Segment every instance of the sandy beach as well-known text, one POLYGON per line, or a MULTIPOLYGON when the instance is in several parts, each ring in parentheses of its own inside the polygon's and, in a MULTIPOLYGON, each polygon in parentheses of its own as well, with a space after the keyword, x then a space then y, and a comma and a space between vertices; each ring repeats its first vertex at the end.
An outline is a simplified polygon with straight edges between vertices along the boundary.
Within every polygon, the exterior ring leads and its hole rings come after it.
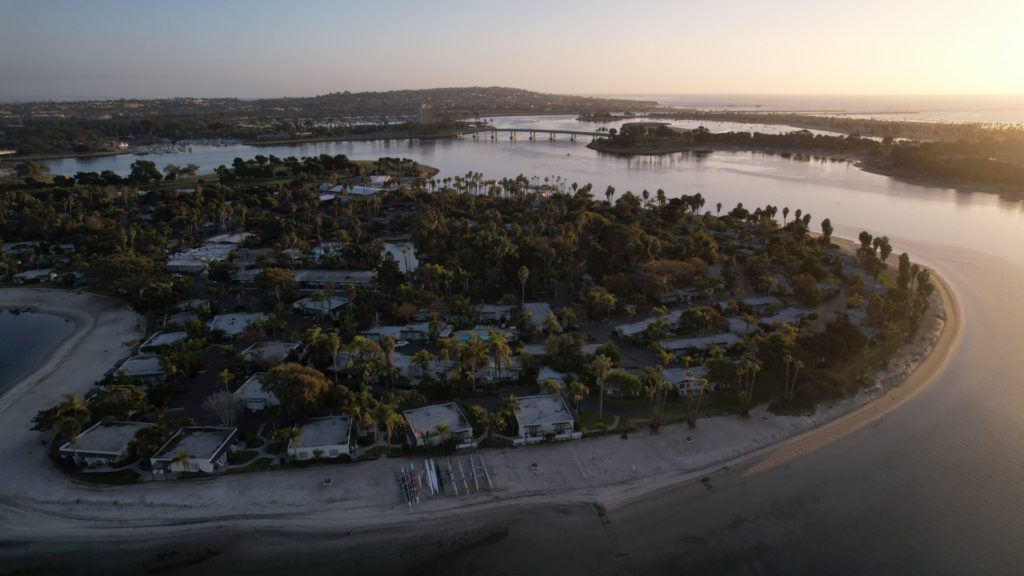
POLYGON ((397 490, 396 473, 407 458, 386 458, 349 465, 295 469, 177 482, 160 482, 110 487, 73 482, 50 464, 40 443, 46 435, 29 430, 32 415, 56 402, 64 392, 84 391, 127 351, 123 343, 141 336, 134 312, 103 298, 55 291, 0 290, 0 305, 30 305, 52 313, 74 314, 79 328, 50 363, 0 399, 0 428, 8 439, 0 450, 6 468, 0 490, 0 542, 11 568, 54 571, 82 566, 77 559, 91 558, 90 568, 107 574, 188 568, 190 573, 224 573, 244 562, 249 572, 273 573, 287 557, 295 568, 293 549, 327 553, 374 573, 392 573, 450 550, 500 538, 507 526, 532 510, 569 514, 599 506, 610 511, 688 480, 701 478, 727 467, 750 475, 782 464, 872 422, 909 399, 943 369, 961 334, 959 304, 942 279, 934 275, 938 289, 920 333, 884 371, 874 375, 877 385, 834 405, 820 406, 814 416, 780 417, 759 406, 749 419, 729 416, 701 419, 695 431, 681 424, 662 427, 658 433, 639 432, 529 448, 478 451, 490 468, 495 491, 425 500, 411 512, 397 490), (399 534, 404 543, 400 555, 386 552, 399 534), (335 479, 331 487, 320 485, 325 475, 335 479), (117 548, 116 555, 102 553, 117 548))

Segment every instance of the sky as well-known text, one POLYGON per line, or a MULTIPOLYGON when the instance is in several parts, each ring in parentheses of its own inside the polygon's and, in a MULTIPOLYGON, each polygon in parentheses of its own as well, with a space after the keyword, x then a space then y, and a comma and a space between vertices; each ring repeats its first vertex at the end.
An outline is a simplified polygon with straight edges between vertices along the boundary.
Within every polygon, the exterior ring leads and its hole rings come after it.
POLYGON ((596 0, 19 0, 0 0, 0 100, 113 98, 306 96, 333 92, 455 86, 507 86, 549 92, 583 94, 1024 94, 1024 0, 633 0, 629 2, 596 0))

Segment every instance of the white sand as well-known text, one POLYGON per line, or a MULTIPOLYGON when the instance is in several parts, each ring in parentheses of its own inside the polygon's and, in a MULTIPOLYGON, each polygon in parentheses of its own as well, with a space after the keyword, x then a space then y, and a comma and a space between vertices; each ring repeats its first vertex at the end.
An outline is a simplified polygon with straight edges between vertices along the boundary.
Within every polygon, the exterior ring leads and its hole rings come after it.
POLYGON ((833 406, 822 406, 813 417, 776 417, 758 407, 747 420, 734 416, 700 419, 697 430, 689 430, 684 424, 665 426, 657 434, 631 433, 626 441, 615 435, 554 445, 475 452, 491 466, 496 492, 423 501, 415 513, 408 511, 394 477, 404 457, 347 465, 288 470, 196 480, 111 487, 75 483, 51 466, 39 441, 47 435, 28 431, 31 416, 58 401, 62 392, 85 389, 123 353, 119 343, 138 336, 133 313, 99 298, 33 291, 0 291, 0 305, 34 299, 38 306, 77 308, 92 316, 60 352, 42 384, 22 390, 0 414, 0 427, 7 439, 0 451, 5 471, 0 488, 0 531, 11 541, 56 542, 165 538, 236 530, 271 529, 297 533, 346 530, 383 534, 374 528, 429 520, 440 528, 475 518, 512 514, 524 504, 602 502, 610 508, 712 470, 762 457, 746 473, 776 465, 861 427, 910 397, 940 371, 959 338, 958 306, 939 278, 935 306, 919 336, 884 379, 886 383, 833 406), (924 363, 901 387, 890 388, 907 376, 922 359, 924 363), (333 486, 320 486, 326 476, 334 477, 333 486))

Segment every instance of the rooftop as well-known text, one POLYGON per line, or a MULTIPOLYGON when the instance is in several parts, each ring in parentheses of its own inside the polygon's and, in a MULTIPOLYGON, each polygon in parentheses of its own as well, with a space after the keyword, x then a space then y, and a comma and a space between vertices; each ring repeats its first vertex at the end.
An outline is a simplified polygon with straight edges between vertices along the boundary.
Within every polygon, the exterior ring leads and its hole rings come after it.
POLYGON ((662 340, 661 344, 666 350, 673 351, 692 349, 702 350, 708 348, 713 345, 728 346, 739 342, 739 337, 732 333, 721 333, 719 334, 687 338, 667 340, 662 340))
POLYGON ((162 374, 165 372, 161 365, 161 357, 157 355, 138 355, 130 358, 118 369, 127 376, 131 376, 136 377, 162 374))
POLYGON ((140 347, 140 349, 151 349, 169 346, 188 337, 185 331, 175 331, 173 332, 159 332, 154 334, 145 342, 140 347))
POLYGON ((240 334, 250 325, 262 320, 264 314, 258 313, 232 313, 217 315, 210 321, 209 326, 210 331, 222 331, 229 336, 235 336, 240 334))
POLYGON ((306 448, 314 448, 320 446, 342 445, 348 443, 351 425, 350 417, 345 415, 323 417, 304 421, 299 426, 301 434, 297 445, 306 448))
POLYGON ((70 451, 103 454, 119 454, 135 436, 139 430, 152 426, 152 423, 142 422, 99 422, 79 435, 74 448, 70 448, 70 442, 60 448, 61 451, 70 451))
POLYGON ((252 362, 277 359, 284 360, 287 356, 300 347, 299 343, 275 341, 256 342, 242 352, 244 360, 248 362, 252 362))
POLYGON ((442 422, 448 425, 449 432, 453 433, 471 428, 467 418, 459 406, 453 403, 438 405, 433 405, 405 411, 404 415, 409 424, 411 431, 415 436, 420 437, 427 431, 436 432, 436 426, 442 422))
POLYGON ((160 448, 153 458, 155 460, 173 460, 179 452, 183 451, 194 459, 212 460, 219 456, 235 436, 237 429, 225 427, 183 427, 177 431, 165 445, 160 448))
POLYGON ((274 405, 279 404, 279 401, 274 393, 263 388, 262 381, 262 377, 267 373, 256 373, 249 377, 234 393, 238 397, 243 400, 264 400, 269 404, 274 405))
POLYGON ((518 398, 517 406, 515 410, 515 417, 519 427, 541 426, 574 421, 574 418, 565 401, 561 395, 538 395, 518 398))

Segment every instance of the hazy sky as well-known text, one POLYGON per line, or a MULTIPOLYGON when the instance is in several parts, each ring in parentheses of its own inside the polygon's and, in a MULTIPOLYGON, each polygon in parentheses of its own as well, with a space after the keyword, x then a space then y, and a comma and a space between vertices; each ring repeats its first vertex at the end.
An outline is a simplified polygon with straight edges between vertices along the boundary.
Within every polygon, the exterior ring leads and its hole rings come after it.
POLYGON ((366 0, 0 0, 0 99, 197 96, 292 96, 332 92, 445 86, 498 85, 566 93, 869 94, 935 94, 1024 93, 1024 0, 633 0, 628 2, 595 0, 366 0))

